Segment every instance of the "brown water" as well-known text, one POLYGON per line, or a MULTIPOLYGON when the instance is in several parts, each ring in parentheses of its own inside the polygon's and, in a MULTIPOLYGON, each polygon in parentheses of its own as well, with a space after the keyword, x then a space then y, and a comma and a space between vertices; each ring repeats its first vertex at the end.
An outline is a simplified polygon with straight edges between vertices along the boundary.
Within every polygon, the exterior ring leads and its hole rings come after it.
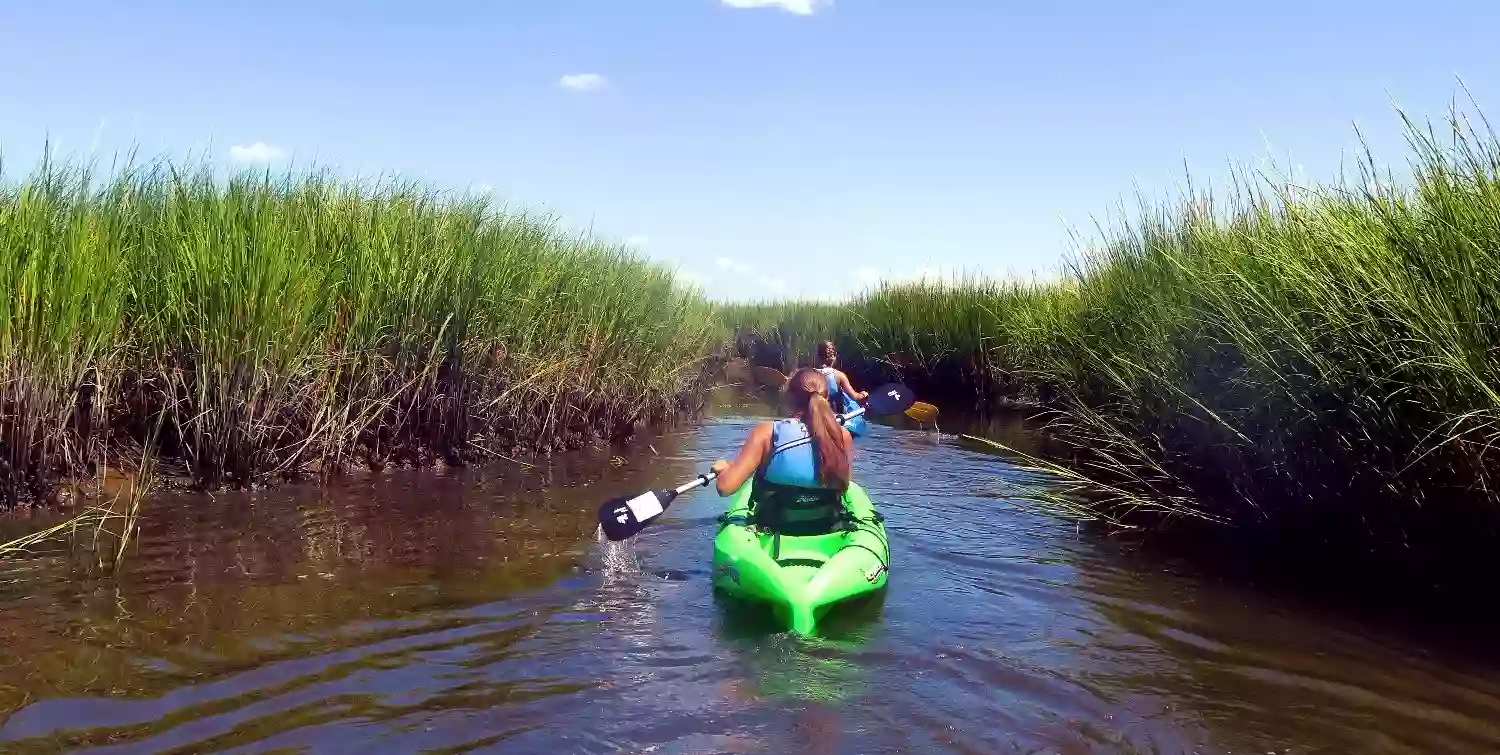
POLYGON ((1271 599, 1153 562, 996 497, 1017 474, 1002 461, 953 440, 883 425, 860 441, 859 475, 889 519, 893 570, 885 599, 834 623, 826 639, 794 639, 714 602, 706 566, 719 498, 701 491, 685 497, 656 525, 627 546, 596 543, 592 510, 609 495, 678 482, 737 447, 752 420, 728 415, 699 429, 642 442, 628 458, 580 453, 539 469, 395 474, 320 491, 304 489, 153 501, 138 547, 120 575, 101 575, 86 555, 45 554, 0 566, 0 752, 459 753, 1467 753, 1500 751, 1500 674, 1492 667, 1342 621, 1284 607, 1271 599))

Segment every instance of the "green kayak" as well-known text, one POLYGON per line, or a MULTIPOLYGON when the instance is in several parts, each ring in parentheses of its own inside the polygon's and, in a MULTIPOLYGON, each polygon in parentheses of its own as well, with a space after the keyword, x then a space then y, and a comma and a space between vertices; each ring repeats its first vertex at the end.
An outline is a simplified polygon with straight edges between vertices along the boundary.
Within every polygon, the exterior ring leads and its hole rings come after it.
POLYGON ((778 535, 760 531, 750 522, 752 478, 730 497, 728 512, 721 518, 714 544, 714 587, 729 596, 769 605, 776 617, 794 633, 813 634, 820 620, 838 603, 882 590, 886 586, 889 548, 884 526, 865 490, 851 481, 843 500, 853 520, 846 529, 828 534, 805 536, 778 535))

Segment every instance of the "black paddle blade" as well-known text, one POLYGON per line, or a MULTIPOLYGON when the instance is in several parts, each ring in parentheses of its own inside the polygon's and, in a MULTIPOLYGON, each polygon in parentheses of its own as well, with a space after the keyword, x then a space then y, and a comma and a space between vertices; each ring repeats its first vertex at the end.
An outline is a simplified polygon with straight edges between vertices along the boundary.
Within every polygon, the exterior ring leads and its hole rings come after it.
POLYGON ((901 383, 887 383, 869 392, 866 402, 870 411, 876 414, 898 414, 911 407, 915 401, 915 395, 913 391, 901 383))
POLYGON ((598 523, 607 539, 617 541, 628 539, 647 527, 651 521, 662 513, 676 496, 675 490, 652 491, 632 497, 619 497, 603 503, 598 510, 598 523))

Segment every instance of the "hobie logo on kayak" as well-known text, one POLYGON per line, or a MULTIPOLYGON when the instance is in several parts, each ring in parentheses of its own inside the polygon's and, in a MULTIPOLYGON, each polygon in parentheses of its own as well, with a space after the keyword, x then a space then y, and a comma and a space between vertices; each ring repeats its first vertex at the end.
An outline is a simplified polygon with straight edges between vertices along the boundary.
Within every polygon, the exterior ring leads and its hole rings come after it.
POLYGON ((864 577, 866 581, 873 584, 878 581, 881 575, 885 573, 888 570, 884 564, 879 564, 879 565, 865 573, 864 577))
POLYGON ((733 580, 734 584, 740 584, 740 576, 736 568, 728 564, 723 564, 715 570, 715 581, 722 577, 726 577, 733 580))

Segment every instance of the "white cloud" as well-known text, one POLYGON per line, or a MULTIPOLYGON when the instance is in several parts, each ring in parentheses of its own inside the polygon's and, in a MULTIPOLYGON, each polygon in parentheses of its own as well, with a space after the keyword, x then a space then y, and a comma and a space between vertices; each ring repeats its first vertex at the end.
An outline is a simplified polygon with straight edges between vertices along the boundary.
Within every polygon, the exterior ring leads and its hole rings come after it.
POLYGON ((812 15, 820 8, 831 4, 833 0, 722 0, 722 4, 729 7, 742 9, 759 8, 779 8, 792 14, 805 16, 812 15))
POLYGON ((626 244, 636 247, 643 247, 649 245, 649 237, 642 234, 638 234, 630 236, 626 240, 626 244))
POLYGON ((558 82, 561 87, 572 91, 583 92, 594 91, 604 88, 609 83, 603 75, 592 73, 563 75, 558 82))
POLYGON ((714 279, 710 276, 704 276, 690 271, 678 270, 675 274, 676 278, 685 283, 698 286, 705 286, 714 279))
POLYGON ((731 270, 738 273, 749 273, 755 270, 754 266, 747 263, 740 262, 728 257, 721 256, 716 259, 716 263, 719 268, 727 270, 731 270))
POLYGON ((237 163, 268 163, 278 160, 284 156, 286 151, 281 148, 258 141, 248 146, 236 145, 231 147, 229 153, 231 160, 237 163))
POLYGON ((778 278, 774 278, 769 276, 762 275, 757 278, 761 284, 776 293, 783 293, 787 291, 788 286, 786 281, 778 278))
POLYGON ((478 195, 487 195, 493 192, 494 188, 491 184, 482 182, 472 186, 470 190, 471 194, 478 195))
POLYGON ((854 276, 857 281, 867 284, 877 282, 880 276, 874 268, 867 266, 862 266, 855 271, 854 276))

